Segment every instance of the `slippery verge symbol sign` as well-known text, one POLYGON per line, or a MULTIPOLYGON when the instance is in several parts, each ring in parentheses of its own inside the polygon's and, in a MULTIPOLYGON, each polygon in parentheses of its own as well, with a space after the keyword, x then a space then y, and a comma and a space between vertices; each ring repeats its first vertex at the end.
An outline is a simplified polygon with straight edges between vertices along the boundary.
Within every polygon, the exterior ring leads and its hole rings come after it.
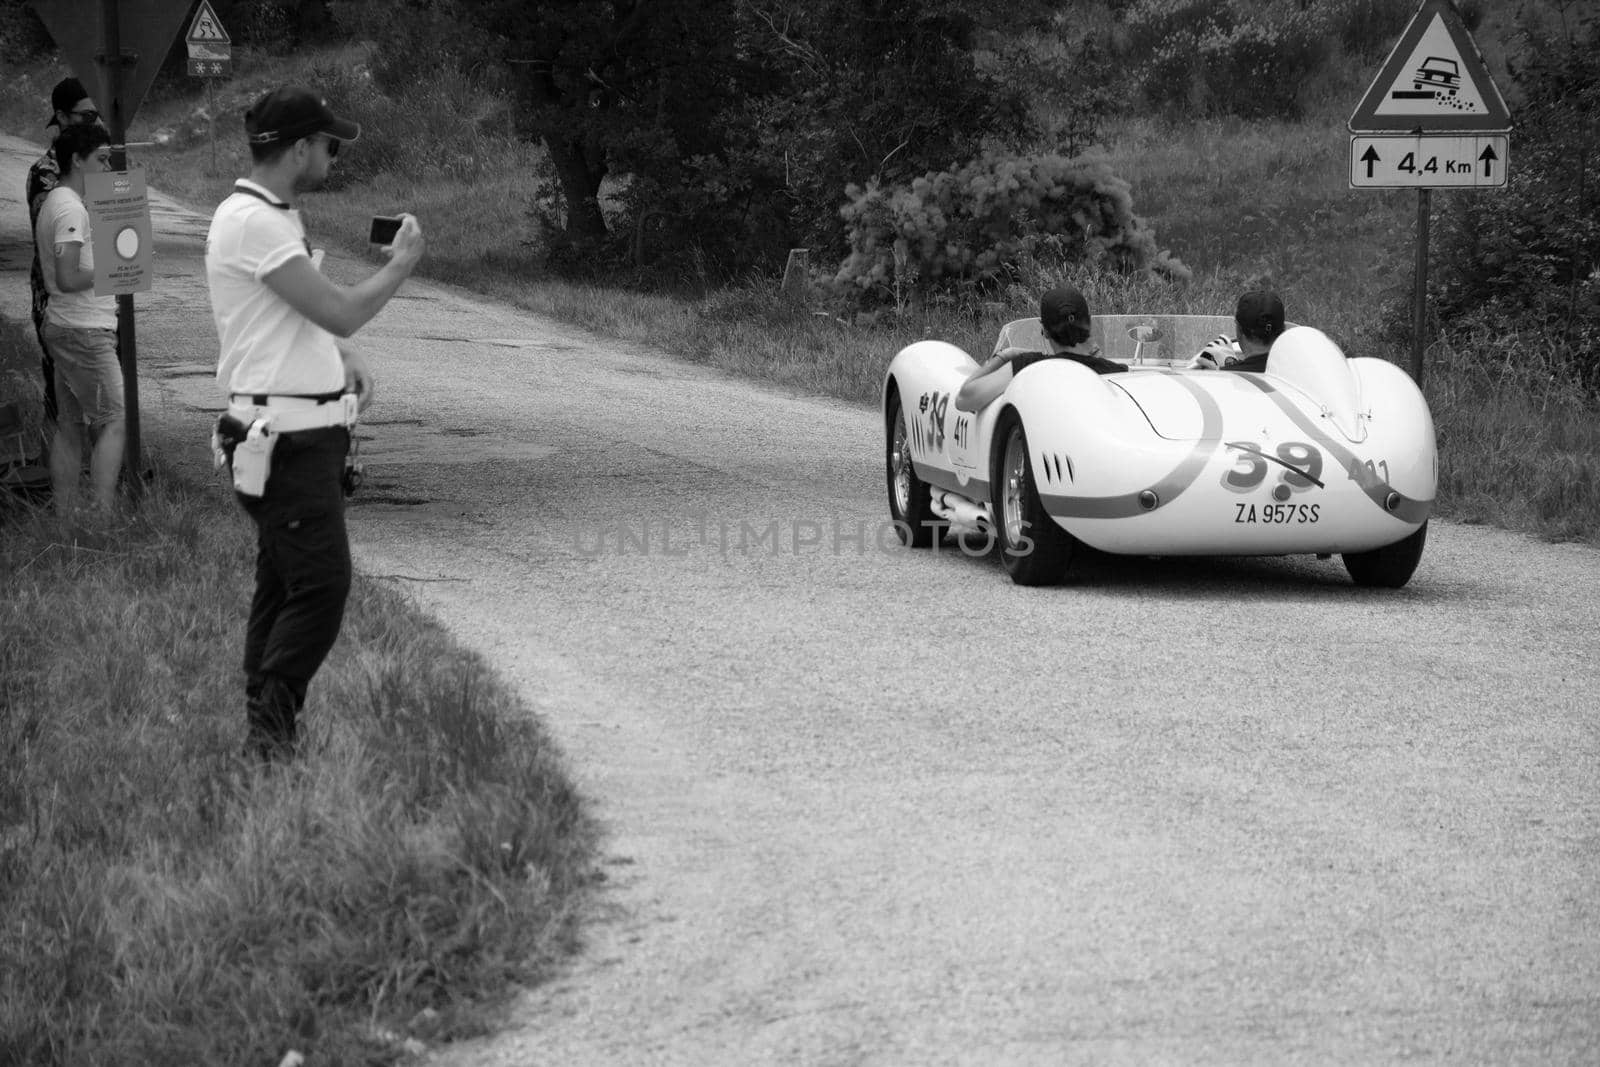
POLYGON ((1459 13, 1448 0, 1424 0, 1401 36, 1347 124, 1353 133, 1404 132, 1503 133, 1511 128, 1508 109, 1459 13))
POLYGON ((231 41, 208 0, 201 0, 186 35, 186 44, 189 58, 188 71, 192 76, 207 77, 221 77, 231 73, 231 41))
POLYGON ((223 28, 220 21, 208 0, 201 0, 186 37, 186 42, 194 44, 231 44, 231 39, 223 28))

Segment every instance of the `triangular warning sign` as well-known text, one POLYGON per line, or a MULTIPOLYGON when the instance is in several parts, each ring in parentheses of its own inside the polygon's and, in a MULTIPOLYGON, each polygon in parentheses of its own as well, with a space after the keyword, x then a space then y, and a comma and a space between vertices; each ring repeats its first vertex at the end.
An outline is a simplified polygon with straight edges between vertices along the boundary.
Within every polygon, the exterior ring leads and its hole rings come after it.
POLYGON ((116 137, 122 135, 134 116, 182 24, 185 5, 167 0, 120 0, 114 9, 119 13, 120 45, 124 58, 119 95, 114 97, 108 69, 99 56, 104 50, 104 4, 87 4, 79 0, 33 0, 33 8, 60 49, 73 74, 83 82, 116 137))
POLYGON ((223 28, 221 23, 208 0, 201 0, 200 4, 185 38, 187 42, 213 44, 230 44, 231 40, 223 28))
POLYGON ((1352 132, 1410 131, 1429 132, 1506 132, 1512 127, 1508 109, 1459 13, 1449 0, 1424 0, 1347 123, 1352 132))

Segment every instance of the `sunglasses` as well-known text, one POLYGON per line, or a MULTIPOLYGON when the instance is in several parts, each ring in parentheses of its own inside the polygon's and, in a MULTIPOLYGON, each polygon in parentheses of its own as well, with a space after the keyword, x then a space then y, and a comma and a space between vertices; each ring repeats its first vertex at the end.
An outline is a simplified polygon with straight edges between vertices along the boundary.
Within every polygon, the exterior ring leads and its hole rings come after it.
POLYGON ((325 142, 327 154, 330 159, 335 158, 338 154, 341 142, 337 139, 327 135, 322 135, 321 139, 325 142))
POLYGON ((97 109, 87 109, 69 112, 75 121, 85 123, 97 122, 101 116, 97 109))

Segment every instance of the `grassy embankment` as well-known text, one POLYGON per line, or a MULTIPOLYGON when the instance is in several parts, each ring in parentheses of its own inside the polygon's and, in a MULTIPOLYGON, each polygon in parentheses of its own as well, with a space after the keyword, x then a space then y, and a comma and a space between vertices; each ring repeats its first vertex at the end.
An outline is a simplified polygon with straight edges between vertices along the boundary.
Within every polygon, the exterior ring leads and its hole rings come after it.
MULTIPOLYGON (((484 1031, 508 983, 536 981, 576 940, 575 903, 592 870, 594 832, 550 738, 488 667, 392 590, 358 576, 340 641, 311 691, 307 753, 293 766, 265 775, 239 756, 244 720, 238 665, 254 548, 249 525, 218 486, 190 484, 157 462, 157 477, 137 511, 84 527, 0 495, 0 892, 0 1064, 275 1064, 291 1048, 325 1063, 394 1063, 411 1043, 484 1031)), ((0 321, 0 396, 33 395, 38 363, 32 333, 0 321)))
MULTIPOLYGON (((360 250, 369 215, 410 209, 423 220, 431 244, 422 272, 600 332, 806 391, 869 402, 876 394, 887 358, 910 339, 939 336, 974 352, 986 352, 1001 321, 1031 312, 1038 291, 1055 277, 1027 270, 1001 299, 977 306, 927 308, 855 325, 782 300, 772 279, 690 300, 554 281, 542 272, 528 207, 538 155, 503 132, 507 106, 449 79, 429 80, 404 99, 383 98, 360 73, 360 48, 288 58, 240 56, 235 79, 219 85, 215 145, 194 98, 151 101, 141 110, 130 140, 172 135, 166 147, 137 150, 153 185, 186 202, 209 209, 247 165, 237 126, 246 103, 265 87, 290 79, 322 86, 363 121, 364 136, 341 160, 343 187, 308 198, 318 241, 360 250)), ((1176 126, 1141 118, 1123 119, 1108 130, 1106 155, 1132 187, 1136 210, 1196 275, 1188 285, 1074 272, 1097 312, 1229 312, 1240 289, 1264 282, 1283 292, 1292 319, 1321 327, 1353 353, 1377 355, 1409 367, 1409 275, 1414 252, 1415 193, 1349 190, 1346 118, 1370 73, 1355 65, 1335 65, 1302 122, 1205 121, 1176 126)), ((1444 518, 1503 525, 1552 539, 1600 540, 1600 429, 1595 400, 1575 388, 1557 346, 1541 337, 1449 337, 1429 347, 1425 381, 1441 444, 1439 512, 1444 518)), ((32 132, 42 91, 23 102, 16 84, 0 93, 0 117, 13 131, 32 132)))
MULTIPOLYGON (((265 775, 240 756, 244 719, 238 666, 254 549, 250 526, 219 485, 193 483, 155 457, 156 478, 139 508, 109 520, 68 521, 0 492, 0 974, 0 1063, 77 1065, 276 1064, 292 1049, 319 1063, 396 1063, 418 1044, 486 1031, 512 984, 537 982, 577 942, 577 903, 595 868, 595 830, 554 745, 531 711, 480 661, 398 593, 358 575, 340 642, 310 692, 307 751, 294 766, 265 775)), ((30 425, 38 426, 38 355, 30 326, 0 321, 0 399, 22 398, 30 425)))

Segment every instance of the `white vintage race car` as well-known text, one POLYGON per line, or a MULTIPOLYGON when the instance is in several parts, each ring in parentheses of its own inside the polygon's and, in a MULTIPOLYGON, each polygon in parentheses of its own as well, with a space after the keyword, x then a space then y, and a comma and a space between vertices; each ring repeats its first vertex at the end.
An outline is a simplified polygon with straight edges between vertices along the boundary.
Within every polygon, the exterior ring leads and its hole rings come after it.
MULTIPOLYGON (((921 341, 900 350, 888 367, 883 388, 888 493, 892 519, 904 543, 923 548, 945 532, 997 546, 1010 577, 1021 585, 1059 581, 1079 543, 1110 553, 1149 555, 1340 555, 1357 584, 1399 588, 1410 579, 1422 555, 1437 479, 1435 433, 1426 401, 1404 370, 1382 359, 1348 358, 1326 334, 1304 325, 1287 328, 1274 345, 1263 372, 1186 369, 1191 358, 1234 325, 1229 316, 1096 316, 1091 323, 1101 355, 1129 366, 1129 373, 1102 374, 1064 357, 1037 361, 1017 372, 999 399, 977 413, 956 410, 954 395, 978 365, 965 351, 941 341, 921 341)), ((1036 318, 1007 324, 995 349, 1047 350, 1036 318)))

